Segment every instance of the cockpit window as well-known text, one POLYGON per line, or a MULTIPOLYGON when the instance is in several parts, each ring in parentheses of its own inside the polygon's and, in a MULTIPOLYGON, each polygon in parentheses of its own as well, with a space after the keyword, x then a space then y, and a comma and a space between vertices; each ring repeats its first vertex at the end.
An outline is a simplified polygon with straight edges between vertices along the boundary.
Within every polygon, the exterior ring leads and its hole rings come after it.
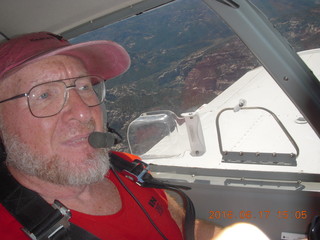
POLYGON ((319 19, 320 5, 319 1, 315 0, 305 1, 272 1, 268 2, 261 0, 251 0, 251 2, 257 6, 267 17, 274 25, 274 26, 283 36, 291 45, 297 52, 310 49, 318 48, 320 44, 316 39, 319 39, 320 35, 320 23, 319 19))
MULTIPOLYGON (((184 113, 193 112, 212 102, 218 96, 243 76, 261 65, 257 59, 243 43, 223 21, 201 0, 177 0, 172 3, 82 35, 70 40, 74 43, 105 39, 116 41, 125 47, 131 56, 132 64, 128 72, 118 78, 107 81, 107 104, 108 122, 114 128, 119 130, 122 135, 126 136, 129 124, 143 113, 162 110, 168 110, 174 113, 180 118, 184 113)), ((320 6, 317 0, 303 1, 282 0, 278 1, 251 0, 260 9, 288 41, 296 51, 300 51, 319 47, 320 22, 319 18, 320 6)), ((230 101, 227 107, 234 108, 242 98, 226 93, 224 100, 213 107, 217 108, 230 101)), ((251 102, 251 92, 246 100, 249 106, 264 107, 276 114, 281 113, 280 109, 270 107, 268 101, 256 103, 251 102)), ((130 151, 128 141, 118 146, 119 150, 130 151)), ((259 98, 259 91, 263 91, 263 84, 260 89, 252 90, 259 98)), ((296 119, 303 118, 298 113, 296 119)), ((255 154, 260 149, 252 149, 255 154)), ((208 112, 215 110, 208 108, 208 112)), ((211 125, 215 125, 214 118, 211 125)), ((256 75, 261 73, 255 71, 256 75)), ((291 149, 288 154, 292 154, 291 149)))
POLYGON ((132 61, 131 69, 121 77, 107 82, 107 101, 108 117, 111 125, 125 133, 130 122, 144 112, 155 110, 170 110, 178 115, 184 112, 193 111, 213 99, 240 77, 246 72, 258 66, 258 62, 250 52, 230 29, 222 22, 218 16, 201 1, 197 0, 180 1, 168 5, 82 35, 72 40, 73 43, 91 40, 108 39, 118 42, 124 46, 130 54, 132 61))

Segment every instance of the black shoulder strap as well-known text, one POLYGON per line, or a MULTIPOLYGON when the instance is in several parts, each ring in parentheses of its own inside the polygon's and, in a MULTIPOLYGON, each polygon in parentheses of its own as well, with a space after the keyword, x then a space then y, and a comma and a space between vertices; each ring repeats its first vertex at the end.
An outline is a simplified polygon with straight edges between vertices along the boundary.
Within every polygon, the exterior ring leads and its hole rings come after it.
POLYGON ((100 239, 85 230, 73 224, 68 221, 71 216, 70 211, 64 206, 60 202, 56 201, 52 206, 45 201, 40 195, 24 187, 15 180, 8 171, 5 163, 0 163, 0 203, 24 226, 23 230, 31 239, 38 240, 74 240, 72 239, 81 240, 98 240, 100 239))

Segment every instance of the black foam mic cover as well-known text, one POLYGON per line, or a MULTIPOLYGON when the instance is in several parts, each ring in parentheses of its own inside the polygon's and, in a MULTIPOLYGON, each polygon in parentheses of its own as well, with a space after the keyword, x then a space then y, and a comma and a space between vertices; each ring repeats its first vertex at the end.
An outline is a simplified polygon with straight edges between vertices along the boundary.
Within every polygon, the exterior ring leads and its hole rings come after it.
POLYGON ((88 140, 90 145, 94 148, 105 148, 113 146, 115 143, 115 138, 113 135, 113 134, 106 132, 108 133, 100 132, 93 132, 89 135, 88 140))

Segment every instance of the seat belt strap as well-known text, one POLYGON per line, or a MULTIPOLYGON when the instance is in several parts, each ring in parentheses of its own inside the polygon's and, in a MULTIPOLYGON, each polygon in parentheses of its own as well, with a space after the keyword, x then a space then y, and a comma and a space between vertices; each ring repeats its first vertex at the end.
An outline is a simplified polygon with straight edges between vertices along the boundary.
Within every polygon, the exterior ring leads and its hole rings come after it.
POLYGON ((184 207, 186 211, 184 225, 184 235, 186 240, 194 240, 195 238, 194 232, 195 222, 195 209, 192 200, 181 189, 187 190, 192 189, 183 185, 171 184, 154 178, 149 172, 149 165, 139 159, 134 159, 128 160, 123 158, 119 152, 112 151, 109 154, 111 164, 115 170, 142 187, 151 188, 166 189, 174 191, 178 193, 182 198, 184 203, 184 207))
POLYGON ((20 223, 23 227, 23 231, 33 240, 71 240, 75 239, 80 240, 98 240, 100 239, 85 230, 67 221, 71 218, 71 211, 58 201, 55 201, 53 205, 48 204, 39 194, 24 187, 15 180, 8 171, 4 163, 0 163, 0 202, 20 223))

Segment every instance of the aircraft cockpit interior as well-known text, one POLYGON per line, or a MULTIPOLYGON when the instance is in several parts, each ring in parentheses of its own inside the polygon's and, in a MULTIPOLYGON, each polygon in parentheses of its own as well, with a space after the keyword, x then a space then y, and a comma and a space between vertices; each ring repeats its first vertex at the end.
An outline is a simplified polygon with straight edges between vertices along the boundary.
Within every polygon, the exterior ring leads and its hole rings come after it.
MULTIPOLYGON (((185 192, 193 202, 197 218, 225 226, 238 222, 251 223, 258 227, 272 240, 320 239, 320 134, 320 17, 320 2, 316 0, 171 0, 43 1, 4 0, 0 5, 0 41, 5 40, 19 34, 38 31, 49 31, 63 36, 74 44, 95 40, 109 40, 119 43, 128 51, 132 64, 127 72, 106 82, 105 112, 108 124, 122 140, 110 148, 115 151, 122 151, 137 155, 149 166, 154 178, 191 187, 185 192), (311 237, 310 228, 317 232, 311 237)), ((169 193, 180 202, 179 196, 169 193)))

